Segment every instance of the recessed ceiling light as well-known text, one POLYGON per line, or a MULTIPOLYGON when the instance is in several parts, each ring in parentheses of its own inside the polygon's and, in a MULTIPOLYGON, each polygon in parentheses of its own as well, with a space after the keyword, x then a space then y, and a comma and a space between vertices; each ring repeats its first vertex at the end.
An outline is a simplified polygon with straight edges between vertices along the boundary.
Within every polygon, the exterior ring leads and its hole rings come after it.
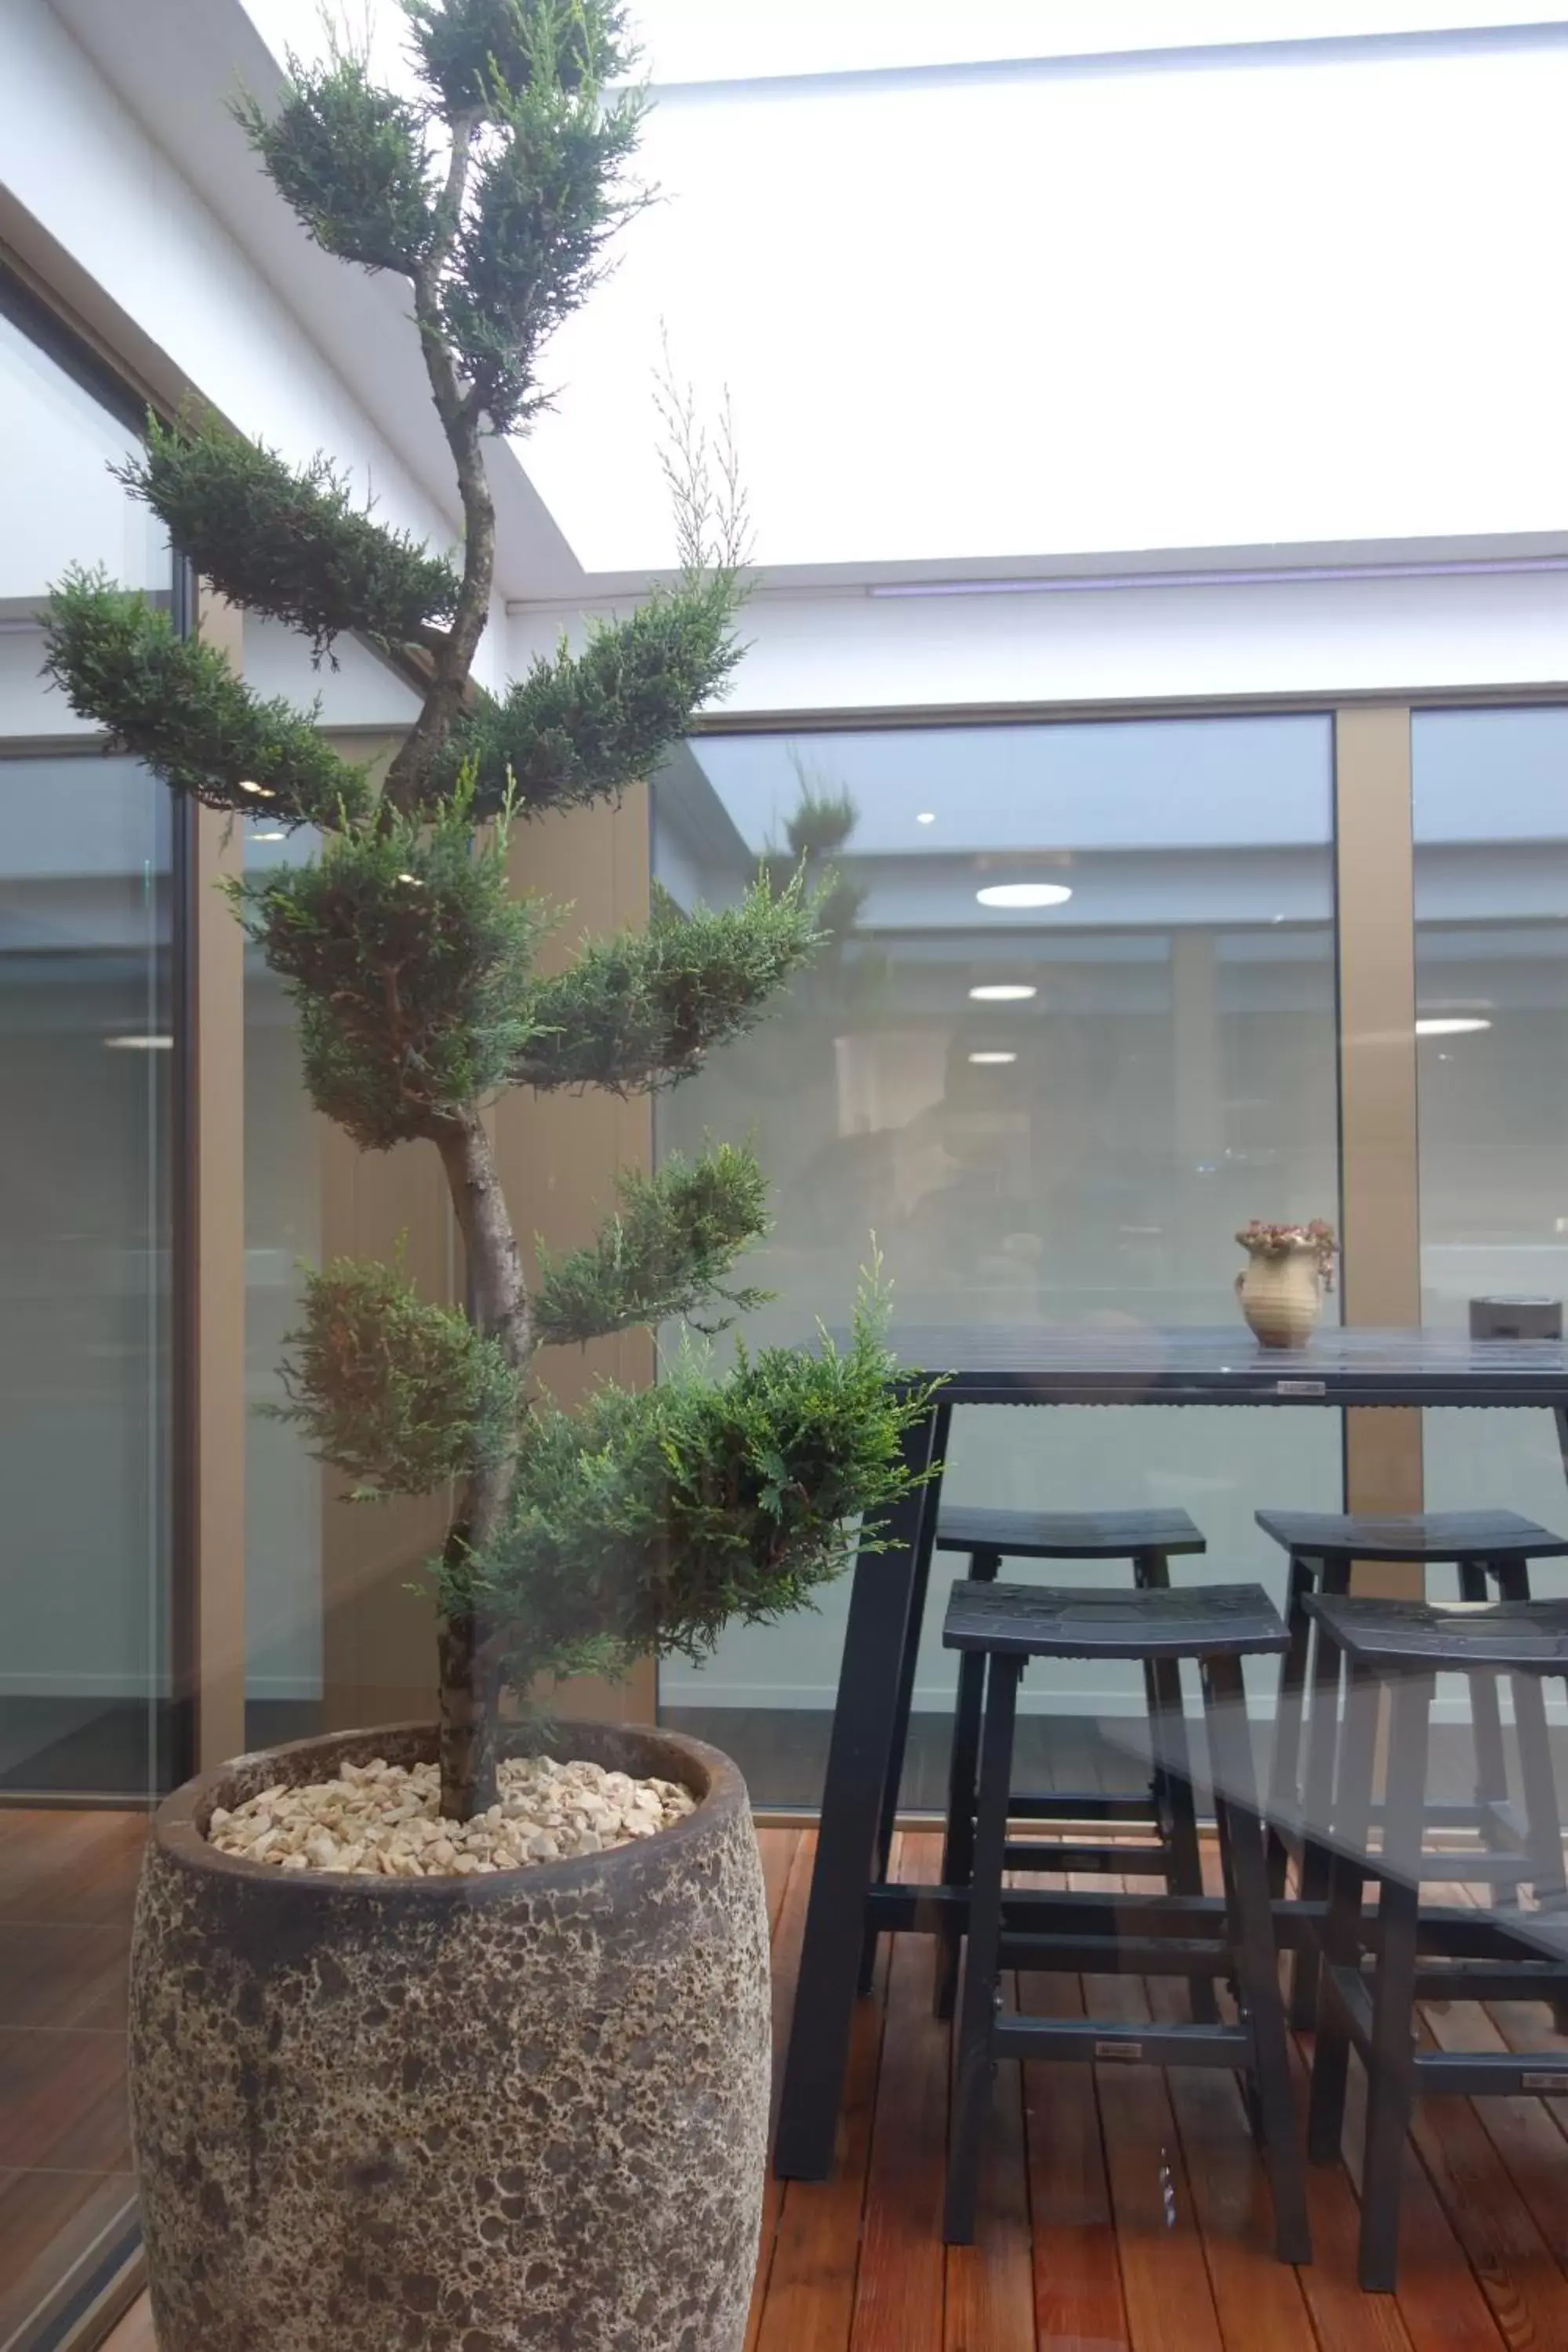
POLYGON ((917 814, 916 822, 923 826, 936 823, 936 812, 921 812, 917 814))
POLYGON ((997 1066, 1014 1064, 1017 1058, 1016 1053, 1010 1051, 976 1051, 970 1054, 967 1058, 971 1064, 984 1066, 997 1066))
POLYGON ((980 905, 998 908, 1044 908, 1062 905, 1073 897, 1072 889, 1065 885, 1043 883, 1013 883, 989 886, 979 890, 976 895, 980 905))
POLYGON ((1415 1035, 1426 1037, 1450 1036, 1489 1031, 1493 1026, 1490 1020, 1480 1015, 1421 1017, 1415 1021, 1415 1035))
POLYGON ((106 1047, 118 1050, 148 1051, 171 1050, 174 1041, 170 1034, 135 1033, 106 1036, 102 1042, 106 1047))
POLYGON ((1035 985, 1020 983, 998 983, 973 986, 968 992, 971 1001, 988 1003, 1008 1003, 1027 1001, 1037 997, 1037 989, 1035 985))

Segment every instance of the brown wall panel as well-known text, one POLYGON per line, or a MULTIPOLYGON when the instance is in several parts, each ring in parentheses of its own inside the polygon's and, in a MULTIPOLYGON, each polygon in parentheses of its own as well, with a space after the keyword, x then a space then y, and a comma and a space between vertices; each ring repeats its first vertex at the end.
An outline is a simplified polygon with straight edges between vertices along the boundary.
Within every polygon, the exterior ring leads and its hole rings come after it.
MULTIPOLYGON (((537 1096, 523 1090, 504 1097, 495 1113, 495 1139, 502 1178, 530 1267, 536 1235, 557 1250, 584 1244, 614 1204, 613 1175, 618 1165, 647 1172, 652 1165, 652 1112, 647 1097, 626 1101, 593 1090, 578 1095, 537 1096)), ((602 803, 521 824, 514 838, 511 865, 517 888, 540 895, 562 910, 558 927, 541 952, 541 968, 557 971, 571 961, 582 940, 647 922, 649 891, 648 805, 646 788, 638 787, 616 808, 602 803)), ((580 1349, 546 1350, 538 1360, 540 1380, 563 1403, 572 1404, 599 1378, 639 1386, 653 1377, 653 1347, 648 1335, 634 1331, 580 1349)), ((553 1700, 563 1711, 615 1720, 653 1720, 656 1677, 650 1663, 622 1686, 581 1677, 561 1686, 553 1700)))
MULTIPOLYGON (((1404 705, 1369 705, 1342 709, 1336 720, 1336 768, 1344 1313, 1347 1323, 1397 1328, 1421 1322, 1411 798, 1410 717, 1404 705)), ((1346 1484, 1348 1507, 1357 1511, 1419 1511, 1423 1501, 1421 1415, 1407 1410, 1363 1410, 1346 1413, 1346 1484)), ((1420 1570, 1362 1565, 1358 1590, 1419 1592, 1420 1570)))

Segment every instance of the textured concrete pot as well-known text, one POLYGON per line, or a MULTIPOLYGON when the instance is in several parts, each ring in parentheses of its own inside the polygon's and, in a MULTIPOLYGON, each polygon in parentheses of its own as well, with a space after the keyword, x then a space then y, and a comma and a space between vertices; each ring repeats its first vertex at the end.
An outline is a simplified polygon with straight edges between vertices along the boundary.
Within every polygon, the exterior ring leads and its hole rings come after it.
POLYGON ((669 1735, 574 1724, 557 1752, 686 1784, 700 1801, 691 1816, 653 1838, 601 1854, 489 1877, 400 1881, 277 1870, 215 1853, 201 1832, 211 1812, 277 1783, 322 1780, 345 1761, 429 1759, 435 1732, 415 1726, 313 1741, 242 1759, 179 1790, 158 1812, 142 1883, 132 1957, 132 2104, 154 2315, 162 2352, 740 2352, 759 2235, 770 2074, 767 1920, 756 1842, 739 1771, 714 1749, 669 1735))

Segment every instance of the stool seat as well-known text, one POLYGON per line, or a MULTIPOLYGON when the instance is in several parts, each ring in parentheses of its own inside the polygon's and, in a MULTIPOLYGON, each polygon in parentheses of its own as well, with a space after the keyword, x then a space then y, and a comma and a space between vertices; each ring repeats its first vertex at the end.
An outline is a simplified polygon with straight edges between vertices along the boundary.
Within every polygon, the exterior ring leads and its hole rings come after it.
POLYGON ((1266 1509, 1256 1514, 1258 1525, 1289 1550, 1320 1559, 1377 1559, 1402 1562, 1457 1563, 1511 1557, 1523 1559, 1568 1557, 1568 1540, 1512 1511, 1443 1512, 1405 1516, 1348 1515, 1266 1509))
POLYGON ((1143 1553, 1192 1554, 1204 1552, 1206 1540, 1187 1514, 1179 1508, 1080 1514, 943 1506, 940 1513, 935 1549, 945 1551, 994 1552, 1012 1557, 1073 1559, 1126 1559, 1143 1553))
POLYGON ((1568 1666, 1568 1601, 1437 1603, 1390 1599, 1308 1595, 1303 1605, 1352 1664, 1369 1667, 1466 1671, 1479 1667, 1562 1674, 1568 1666))
POLYGON ((1289 1642, 1287 1627, 1263 1589, 1256 1584, 1112 1592, 1091 1587, 1050 1587, 963 1580, 952 1587, 943 1630, 944 1647, 1008 1656, 1157 1659, 1205 1658, 1284 1651, 1289 1642))

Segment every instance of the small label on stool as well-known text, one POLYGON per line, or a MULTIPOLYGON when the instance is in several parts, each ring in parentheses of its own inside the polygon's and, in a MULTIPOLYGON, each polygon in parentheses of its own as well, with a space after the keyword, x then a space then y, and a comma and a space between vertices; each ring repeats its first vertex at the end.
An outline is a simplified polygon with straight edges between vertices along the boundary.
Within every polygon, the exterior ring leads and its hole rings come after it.
POLYGON ((1276 1393, 1281 1395, 1306 1396, 1321 1397, 1326 1394, 1326 1383, 1321 1381, 1300 1380, 1280 1380, 1276 1382, 1276 1393))
POLYGON ((1097 2041, 1094 2045, 1094 2055, 1097 2060, 1119 2061, 1139 2063, 1143 2059, 1143 2045, 1138 2042, 1110 2041, 1097 2041))
POLYGON ((1552 2072, 1534 2071, 1523 2073, 1521 2077, 1521 2091, 1528 2092, 1568 2093, 1568 2074, 1561 2071, 1552 2072))

